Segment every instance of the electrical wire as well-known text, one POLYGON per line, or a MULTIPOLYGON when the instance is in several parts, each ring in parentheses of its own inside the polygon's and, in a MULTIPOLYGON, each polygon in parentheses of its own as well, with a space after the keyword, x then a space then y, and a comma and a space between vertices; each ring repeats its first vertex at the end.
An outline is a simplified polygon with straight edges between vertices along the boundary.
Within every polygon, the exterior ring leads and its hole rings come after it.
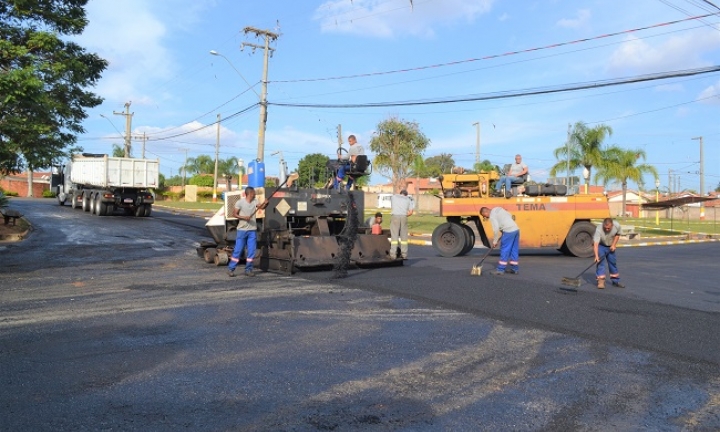
POLYGON ((710 67, 700 68, 653 74, 638 75, 631 77, 579 83, 553 87, 545 87, 489 93, 475 95, 446 97, 434 99, 385 102, 357 103, 349 104, 295 103, 282 103, 268 102, 268 105, 287 107, 326 108, 368 108, 426 105, 470 102, 511 98, 565 92, 607 87, 642 82, 706 74, 720 71, 720 66, 712 66, 710 67))

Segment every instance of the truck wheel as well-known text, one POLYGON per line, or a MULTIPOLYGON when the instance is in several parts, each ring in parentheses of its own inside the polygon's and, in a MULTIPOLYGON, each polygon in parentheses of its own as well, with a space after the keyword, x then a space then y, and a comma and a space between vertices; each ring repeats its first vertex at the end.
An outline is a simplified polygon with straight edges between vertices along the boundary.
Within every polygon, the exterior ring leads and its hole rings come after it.
POLYGON ((145 209, 143 205, 139 205, 135 207, 134 214, 135 217, 143 217, 145 214, 145 209))
POLYGON ((562 249, 572 255, 584 258, 592 257, 594 255, 593 246, 593 236, 597 227, 589 221, 581 221, 573 224, 566 238, 562 249))
POLYGON ((471 251, 474 247, 476 238, 474 232, 471 227, 466 224, 461 225, 465 231, 466 235, 466 243, 460 255, 464 255, 471 251))
POLYGON ((143 206, 145 207, 144 213, 144 217, 148 217, 151 215, 152 211, 152 206, 147 204, 143 206))
POLYGON ((78 203, 78 197, 74 194, 72 194, 71 197, 72 201, 71 202, 71 207, 72 209, 76 209, 81 206, 78 203))
POLYGON ((466 244, 466 232, 460 224, 447 222, 435 228, 432 235, 432 244, 434 249, 443 257, 454 257, 460 255, 466 244))
POLYGON ((88 213, 91 209, 91 203, 89 194, 83 194, 82 199, 82 210, 88 213))
POLYGON ((106 210, 105 215, 110 216, 114 214, 115 208, 114 204, 107 204, 106 206, 106 210))
POLYGON ((217 251, 217 252, 214 258, 214 262, 216 266, 220 266, 227 265, 229 260, 229 257, 226 251, 217 251))
POLYGON ((95 200, 94 211, 97 216, 105 216, 107 211, 107 206, 106 204, 102 202, 102 198, 101 194, 97 194, 95 198, 95 200))
POLYGON ((64 206, 65 204, 65 199, 61 199, 60 197, 62 196, 59 194, 57 196, 58 203, 60 206, 64 206))
POLYGON ((204 258, 205 262, 210 263, 214 263, 215 258, 217 255, 217 249, 215 248, 206 248, 204 252, 204 258))

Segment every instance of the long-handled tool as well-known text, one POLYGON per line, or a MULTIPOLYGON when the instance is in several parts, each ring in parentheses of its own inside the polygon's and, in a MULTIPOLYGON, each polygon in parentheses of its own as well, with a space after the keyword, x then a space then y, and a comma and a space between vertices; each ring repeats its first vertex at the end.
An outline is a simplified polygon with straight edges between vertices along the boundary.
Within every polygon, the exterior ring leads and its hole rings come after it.
POLYGON ((560 289, 567 291, 577 292, 577 288, 581 286, 583 282, 581 278, 583 274, 587 272, 592 266, 600 263, 606 258, 607 254, 606 254, 597 262, 594 261, 575 277, 576 278, 563 277, 561 281, 563 285, 569 286, 570 288, 561 287, 560 289))
POLYGON ((471 271, 471 275, 476 276, 480 276, 482 273, 482 265, 483 261, 487 258, 495 246, 491 244, 491 246, 478 263, 472 267, 471 271))

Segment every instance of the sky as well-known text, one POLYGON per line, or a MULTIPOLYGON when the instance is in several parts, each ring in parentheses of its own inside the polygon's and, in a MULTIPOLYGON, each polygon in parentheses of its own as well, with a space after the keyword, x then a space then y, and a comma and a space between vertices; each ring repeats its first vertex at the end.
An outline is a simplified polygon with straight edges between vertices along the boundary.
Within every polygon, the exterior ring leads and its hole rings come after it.
MULTIPOLYGON (((423 157, 451 154, 457 165, 471 168, 477 158, 502 166, 521 153, 534 181, 546 181, 549 169, 558 162, 552 151, 566 144, 568 125, 583 122, 592 127, 603 124, 613 129, 605 144, 644 151, 660 176, 660 190, 701 190, 700 139, 704 154, 705 190, 713 190, 720 182, 720 72, 559 92, 545 91, 664 75, 720 65, 720 15, 701 16, 720 12, 720 0, 390 0, 263 0, 124 0, 121 8, 115 0, 89 0, 87 7, 88 27, 75 40, 110 63, 94 90, 105 102, 89 111, 78 143, 86 152, 111 153, 113 144, 123 145, 125 103, 130 102, 133 156, 141 157, 145 133, 145 158, 159 159, 163 175, 178 175, 186 157, 214 156, 219 132, 219 157, 250 161, 259 157, 260 97, 262 92, 263 50, 245 44, 264 46, 265 39, 245 30, 248 26, 275 34, 268 69, 267 97, 268 107, 263 158, 268 176, 278 176, 281 157, 293 171, 302 157, 317 152, 333 157, 338 147, 338 129, 345 147, 351 133, 372 157, 369 144, 379 123, 392 117, 416 123, 431 142, 423 157)), ((374 172, 370 183, 384 183, 389 180, 374 172)), ((644 188, 655 191, 655 179, 647 177, 644 188)))

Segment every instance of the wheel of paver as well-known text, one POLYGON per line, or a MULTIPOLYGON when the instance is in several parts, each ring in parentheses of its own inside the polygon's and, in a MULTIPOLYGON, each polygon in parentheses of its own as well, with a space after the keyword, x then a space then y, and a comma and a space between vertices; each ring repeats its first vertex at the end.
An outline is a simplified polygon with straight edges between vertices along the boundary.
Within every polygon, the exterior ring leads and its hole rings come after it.
POLYGON ((210 263, 214 263, 215 257, 217 254, 217 249, 215 248, 206 248, 204 254, 204 258, 205 262, 210 263))
POLYGON ((89 194, 83 194, 82 199, 82 210, 88 213, 91 209, 91 203, 89 194))
POLYGON ((151 215, 152 211, 152 206, 148 204, 144 205, 145 208, 144 213, 144 217, 148 217, 151 215))
POLYGON ((217 252, 214 258, 214 262, 216 266, 220 266, 227 265, 229 258, 227 252, 223 251, 217 251, 217 252))
POLYGON ((443 257, 454 257, 460 255, 466 246, 466 231, 460 224, 447 222, 449 223, 444 223, 435 228, 432 235, 432 244, 434 249, 443 257))
POLYGON ((107 213, 107 206, 106 204, 102 202, 102 198, 101 194, 97 194, 95 198, 95 206, 94 211, 96 215, 101 216, 105 216, 107 213))
POLYGON ((466 233, 466 242, 465 246, 460 255, 464 255, 473 249, 476 240, 474 232, 470 226, 466 224, 460 226, 462 226, 466 233))
POLYGON ((565 240, 562 250, 574 256, 585 258, 591 257, 594 255, 593 246, 593 236, 597 226, 587 221, 580 221, 573 224, 565 240))

